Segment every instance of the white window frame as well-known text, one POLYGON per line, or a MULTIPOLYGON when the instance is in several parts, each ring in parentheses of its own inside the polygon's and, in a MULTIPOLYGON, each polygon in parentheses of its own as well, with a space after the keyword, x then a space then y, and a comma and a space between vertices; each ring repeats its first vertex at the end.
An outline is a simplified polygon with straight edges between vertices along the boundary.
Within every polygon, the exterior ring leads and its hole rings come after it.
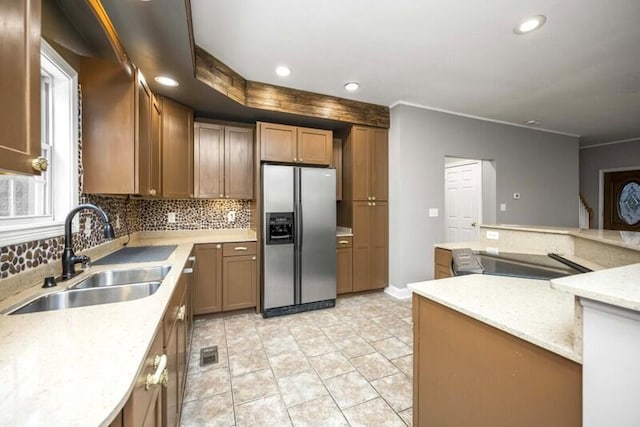
POLYGON ((0 226, 0 246, 22 243, 64 235, 64 221, 67 214, 78 202, 78 110, 78 73, 43 39, 41 45, 41 67, 54 78, 53 91, 54 104, 52 122, 52 139, 51 144, 54 148, 52 154, 49 186, 52 188, 51 198, 50 215, 36 218, 17 218, 13 220, 5 220, 4 225, 0 226))

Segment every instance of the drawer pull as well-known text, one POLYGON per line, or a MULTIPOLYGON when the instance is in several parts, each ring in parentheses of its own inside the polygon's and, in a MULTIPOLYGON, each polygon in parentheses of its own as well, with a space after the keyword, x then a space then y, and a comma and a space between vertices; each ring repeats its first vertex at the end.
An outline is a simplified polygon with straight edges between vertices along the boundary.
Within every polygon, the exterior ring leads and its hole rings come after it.
POLYGON ((154 358, 153 367, 155 370, 154 374, 148 374, 145 383, 145 390, 149 390, 153 386, 158 386, 160 383, 166 387, 168 379, 167 360, 167 356, 163 354, 164 355, 156 355, 154 358))
POLYGON ((186 309, 186 305, 182 305, 179 309, 177 315, 177 320, 183 321, 185 318, 186 309))
POLYGON ((340 243, 338 244, 347 244, 350 242, 346 240, 342 240, 338 242, 340 243))
POLYGON ((196 257, 194 256, 189 256, 188 259, 188 261, 192 262, 196 261, 196 257))
POLYGON ((249 249, 246 247, 242 247, 243 246, 239 247, 235 247, 234 250, 237 251, 246 251, 249 249))
POLYGON ((183 273, 186 274, 192 274, 193 272, 193 268, 185 268, 184 270, 183 268, 183 273))

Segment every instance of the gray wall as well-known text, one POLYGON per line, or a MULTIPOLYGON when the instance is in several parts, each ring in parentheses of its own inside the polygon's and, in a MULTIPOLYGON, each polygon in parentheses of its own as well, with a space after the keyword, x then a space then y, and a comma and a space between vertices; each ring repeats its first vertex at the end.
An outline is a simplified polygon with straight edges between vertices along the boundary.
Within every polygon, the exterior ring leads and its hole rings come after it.
POLYGON ((431 279, 433 275, 433 244, 444 241, 444 157, 448 156, 495 161, 496 185, 495 204, 507 203, 507 212, 496 211, 496 223, 508 223, 576 227, 578 220, 578 139, 546 132, 483 121, 399 104, 391 110, 391 125, 389 143, 389 180, 390 184, 389 205, 389 261, 390 285, 404 288, 407 283, 431 279), (435 218, 428 217, 428 208, 438 208, 440 215, 435 218), (521 192, 521 200, 512 200, 513 192, 521 192))
POLYGON ((594 217, 592 228, 598 228, 598 220, 600 216, 599 205, 599 171, 605 169, 630 168, 636 168, 640 169, 640 139, 629 142, 581 148, 579 151, 580 171, 580 190, 586 198, 588 204, 594 211, 594 217))

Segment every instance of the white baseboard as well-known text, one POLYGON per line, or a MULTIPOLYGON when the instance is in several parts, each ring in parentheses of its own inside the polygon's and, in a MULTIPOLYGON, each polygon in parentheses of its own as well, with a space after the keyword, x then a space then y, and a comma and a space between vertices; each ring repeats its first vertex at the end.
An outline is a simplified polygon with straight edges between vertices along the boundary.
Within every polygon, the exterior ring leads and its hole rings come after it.
POLYGON ((412 291, 406 287, 402 288, 397 287, 392 285, 389 285, 389 286, 385 288, 384 292, 393 297, 397 299, 406 299, 411 298, 412 294, 412 291))

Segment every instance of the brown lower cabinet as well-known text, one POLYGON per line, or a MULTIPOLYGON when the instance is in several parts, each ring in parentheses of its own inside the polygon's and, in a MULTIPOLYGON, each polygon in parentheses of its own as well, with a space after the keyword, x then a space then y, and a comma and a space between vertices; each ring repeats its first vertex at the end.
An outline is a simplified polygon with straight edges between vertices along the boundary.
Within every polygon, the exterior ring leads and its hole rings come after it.
POLYGON ((352 209, 353 249, 353 291, 360 291, 385 288, 388 284, 388 204, 384 202, 353 202, 352 209))
POLYGON ((194 314, 206 314, 252 307, 256 307, 257 303, 257 243, 253 242, 239 242, 219 244, 211 244, 195 245, 196 262, 194 272, 194 314))
POLYGON ((579 364, 428 299, 414 294, 413 299, 414 349, 413 394, 413 425, 420 426, 565 427, 582 426, 582 368, 579 364))
POLYGON ((440 248, 435 248, 434 255, 434 279, 438 279, 451 277, 451 271, 452 255, 451 251, 446 249, 440 248))
POLYGON ((352 237, 347 236, 345 237, 337 237, 336 241, 337 245, 336 251, 337 255, 336 263, 337 277, 337 294, 341 294, 353 292, 352 271, 353 273, 352 262, 352 237))

